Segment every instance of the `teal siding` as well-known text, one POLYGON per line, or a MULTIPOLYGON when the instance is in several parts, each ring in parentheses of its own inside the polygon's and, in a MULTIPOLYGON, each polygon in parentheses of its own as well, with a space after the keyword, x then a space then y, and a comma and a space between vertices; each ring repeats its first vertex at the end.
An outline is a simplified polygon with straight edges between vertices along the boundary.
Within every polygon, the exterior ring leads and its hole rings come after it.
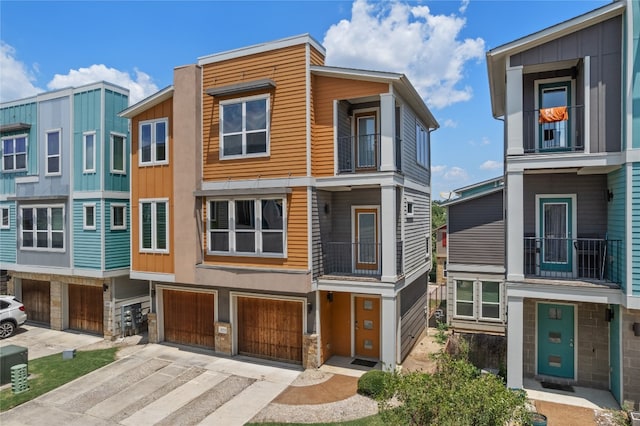
POLYGON ((625 244, 626 226, 625 214, 626 182, 626 169, 623 167, 613 172, 608 174, 608 187, 612 192, 614 196, 612 200, 607 203, 608 215, 608 222, 607 226, 608 232, 608 239, 621 241, 618 259, 613 260, 618 266, 612 270, 612 279, 617 282, 621 282, 622 289, 625 291, 627 282, 626 277, 626 248, 625 244))
MULTIPOLYGON (((27 123, 31 125, 30 130, 26 131, 2 132, 1 137, 23 134, 28 133, 27 159, 28 163, 28 171, 15 173, 0 173, 0 194, 15 194, 15 177, 28 175, 38 175, 37 152, 38 141, 37 138, 37 106, 35 102, 31 102, 23 104, 0 109, 0 124, 23 123, 27 123)), ((2 144, 0 144, 0 159, 2 152, 2 144)))
POLYGON ((102 265, 101 236, 101 212, 102 204, 101 200, 95 199, 82 199, 73 201, 73 233, 74 231, 73 240, 74 249, 73 256, 73 264, 75 268, 94 269, 101 269, 102 265), (89 203, 95 203, 95 214, 96 230, 83 230, 84 218, 84 212, 83 205, 89 203))
POLYGON ((12 263, 16 263, 17 237, 16 206, 15 202, 4 202, 0 203, 0 207, 9 208, 9 229, 0 229, 0 262, 12 263))
POLYGON ((102 90, 98 89, 84 92, 76 93, 74 99, 74 191, 95 191, 100 190, 100 174, 102 171, 102 154, 103 134, 101 126, 101 96, 102 90), (83 174, 83 132, 96 131, 96 137, 95 146, 96 152, 95 173, 83 174))
POLYGON ((128 120, 120 117, 116 114, 128 107, 128 96, 109 90, 105 90, 105 130, 104 134, 105 148, 105 161, 104 165, 105 183, 105 191, 129 191, 130 159, 128 154, 130 151, 130 144, 128 130, 128 120), (125 157, 126 165, 126 174, 115 174, 111 173, 111 133, 113 132, 125 135, 126 139, 125 157))
POLYGON ((130 265, 130 229, 131 231, 129 200, 124 199, 122 200, 105 200, 105 222, 106 226, 105 233, 105 270, 123 268, 128 268, 130 265), (111 203, 126 204, 126 215, 125 219, 126 225, 126 230, 111 230, 111 203))
POLYGON ((632 216, 630 223, 632 233, 631 238, 632 245, 631 250, 631 258, 627 260, 632 263, 632 275, 631 284, 632 282, 631 294, 635 296, 640 296, 640 163, 632 163, 632 184, 631 205, 632 216))

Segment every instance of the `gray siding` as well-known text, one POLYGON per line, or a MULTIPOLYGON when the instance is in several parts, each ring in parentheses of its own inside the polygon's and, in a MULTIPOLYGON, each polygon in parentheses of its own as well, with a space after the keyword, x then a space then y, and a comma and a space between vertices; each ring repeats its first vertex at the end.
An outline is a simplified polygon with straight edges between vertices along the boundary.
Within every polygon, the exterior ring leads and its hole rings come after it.
MULTIPOLYGON (((18 244, 17 263, 23 265, 27 265, 59 267, 67 268, 71 266, 70 255, 71 250, 70 247, 71 243, 70 238, 72 224, 71 221, 72 212, 69 203, 58 200, 39 200, 35 202, 20 202, 18 206, 17 216, 18 224, 18 244), (46 251, 20 250, 20 233, 22 226, 20 219, 21 215, 20 211, 20 207, 37 206, 64 205, 64 252, 50 252, 46 251)), ((93 255, 99 257, 99 252, 93 255)), ((82 216, 78 219, 82 222, 82 216)))
POLYGON ((407 356, 421 334, 425 328, 426 323, 425 315, 425 311, 427 304, 427 277, 426 273, 401 291, 400 297, 401 313, 401 362, 407 356))
POLYGON ((330 238, 328 241, 339 242, 352 242, 352 206, 369 205, 379 206, 381 202, 379 189, 361 189, 345 192, 336 192, 332 194, 330 205, 330 215, 331 224, 329 232, 330 238))
MULTIPOLYGON (((430 175, 429 171, 417 163, 416 138, 416 125, 418 121, 416 115, 406 104, 402 109, 402 115, 401 120, 402 130, 401 134, 402 140, 402 171, 407 178, 425 184, 430 183, 430 175)), ((429 127, 422 123, 425 128, 429 127)))
POLYGON ((403 212, 402 216, 405 221, 404 262, 404 272, 406 274, 422 266, 426 263, 427 254, 427 242, 429 235, 431 211, 430 206, 430 202, 428 194, 405 188, 405 199, 403 203, 403 212), (406 208, 407 198, 412 198, 414 206, 413 210, 414 214, 413 217, 406 217, 406 208))
POLYGON ((466 264, 504 265, 505 243, 503 208, 503 190, 488 195, 449 206, 448 211, 448 245, 449 255, 448 260, 449 264, 457 263, 466 264))

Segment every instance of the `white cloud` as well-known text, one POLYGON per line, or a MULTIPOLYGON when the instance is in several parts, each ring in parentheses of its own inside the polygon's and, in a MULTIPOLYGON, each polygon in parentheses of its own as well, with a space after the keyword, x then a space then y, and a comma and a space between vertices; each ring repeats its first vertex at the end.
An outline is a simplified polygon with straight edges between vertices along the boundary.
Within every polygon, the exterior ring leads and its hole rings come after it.
POLYGON ((457 128, 458 122, 452 119, 446 119, 443 124, 443 127, 448 128, 457 128))
POLYGON ((501 169, 504 165, 500 162, 499 162, 492 160, 488 160, 486 161, 480 165, 480 169, 483 170, 494 170, 501 169))
POLYGON ((469 144, 472 146, 485 146, 490 145, 490 141, 487 137, 483 137, 479 142, 477 142, 474 140, 469 141, 469 144))
POLYGON ((34 84, 36 80, 35 74, 38 70, 36 63, 31 69, 16 58, 16 49, 3 41, 0 41, 0 102, 15 100, 31 96, 43 91, 34 84))
POLYGON ((459 8, 459 12, 461 13, 465 13, 467 8, 470 2, 470 0, 464 0, 461 2, 461 6, 459 8))
POLYGON ((447 180, 460 181, 464 181, 468 179, 469 177, 467 171, 462 168, 455 166, 453 166, 444 173, 444 179, 447 180))
POLYGON ((152 78, 147 74, 135 68, 135 75, 133 78, 128 72, 119 70, 114 68, 110 68, 103 64, 95 64, 85 68, 71 69, 66 75, 56 74, 52 80, 48 83, 47 87, 51 90, 78 86, 99 81, 106 81, 129 89, 129 103, 133 104, 158 91, 158 87, 153 82, 152 78))
POLYGON ((342 20, 328 29, 323 42, 327 50, 326 64, 338 66, 405 73, 430 107, 441 108, 472 98, 471 86, 462 85, 465 63, 484 58, 485 44, 482 38, 459 40, 459 35, 467 20, 457 15, 433 15, 427 6, 412 6, 399 2, 369 2, 365 0, 354 0, 351 20, 342 20))
POLYGON ((447 166, 445 165, 436 165, 431 167, 431 171, 433 175, 440 175, 444 174, 444 173, 447 168, 447 166))

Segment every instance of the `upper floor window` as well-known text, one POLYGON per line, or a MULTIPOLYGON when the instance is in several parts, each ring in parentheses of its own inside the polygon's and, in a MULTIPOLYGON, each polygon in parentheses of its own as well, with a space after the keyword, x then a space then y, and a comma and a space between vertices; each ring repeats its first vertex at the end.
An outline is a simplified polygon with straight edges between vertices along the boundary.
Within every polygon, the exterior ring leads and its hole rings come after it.
POLYGON ((9 229, 10 227, 10 211, 8 207, 0 207, 0 229, 9 229))
POLYGON ((96 230, 96 222, 95 218, 96 214, 96 203, 91 203, 89 204, 84 204, 83 207, 84 212, 83 217, 83 230, 96 230))
POLYGON ((126 147, 126 140, 125 136, 120 134, 112 133, 111 136, 111 173, 122 174, 126 174, 126 156, 127 152, 126 147))
POLYGON ((111 206, 111 230, 126 230, 127 226, 126 219, 126 204, 120 204, 112 203, 111 206))
POLYGON ((61 175, 61 130, 59 129, 47 131, 46 136, 46 175, 61 175))
POLYGON ((21 207, 21 249, 49 251, 64 251, 65 226, 64 225, 64 205, 52 205, 50 206, 37 206, 21 207))
POLYGON ((220 137, 221 143, 220 158, 233 158, 249 156, 260 156, 269 154, 269 96, 259 96, 237 100, 226 101, 220 103, 220 137))
POLYGON ((208 247, 210 253, 240 254, 263 255, 284 255, 285 238, 284 199, 238 199, 236 200, 209 200, 208 205, 208 219, 207 223, 208 237, 208 247))
POLYGON ((483 318, 496 319, 500 319, 500 284, 497 282, 492 282, 489 281, 480 283, 481 289, 481 311, 480 316, 483 318))
POLYGON ((417 163, 425 168, 429 168, 429 133, 421 124, 417 123, 416 126, 416 155, 417 163))
POLYGON ((27 171, 27 151, 28 139, 27 135, 20 135, 4 138, 2 139, 3 167, 3 171, 27 171))
POLYGON ((164 253, 168 252, 168 241, 169 237, 168 230, 168 201, 164 200, 140 200, 140 252, 159 252, 164 253))
POLYGON ((475 306, 474 305, 474 282, 466 280, 457 280, 455 283, 455 312, 456 316, 469 317, 474 317, 475 306))
POLYGON ((502 301, 501 290, 501 283, 496 281, 455 280, 455 316, 459 317, 488 320, 501 320, 501 305, 502 301))
POLYGON ((93 173, 96 171, 95 168, 96 157, 95 150, 95 139, 96 135, 95 132, 87 132, 83 134, 83 173, 93 173))
POLYGON ((571 133, 572 115, 575 114, 575 110, 571 111, 571 80, 551 82, 538 85, 538 102, 539 106, 538 121, 538 137, 540 150, 568 150, 572 148, 571 137, 571 133))
POLYGON ((168 164, 168 120, 164 118, 162 119, 141 122, 139 126, 139 161, 140 165, 168 164))

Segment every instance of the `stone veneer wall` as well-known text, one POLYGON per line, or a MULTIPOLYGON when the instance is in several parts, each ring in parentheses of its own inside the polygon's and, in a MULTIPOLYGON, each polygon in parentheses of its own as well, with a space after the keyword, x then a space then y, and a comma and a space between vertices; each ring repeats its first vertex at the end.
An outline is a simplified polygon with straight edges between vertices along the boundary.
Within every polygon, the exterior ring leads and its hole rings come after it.
POLYGON ((303 344, 302 363, 302 367, 306 369, 314 369, 319 367, 318 363, 319 357, 318 355, 319 351, 319 339, 317 334, 309 334, 303 336, 303 344))
POLYGON ((214 323, 215 330, 214 331, 215 338, 214 336, 215 351, 227 355, 232 355, 232 327, 231 323, 218 321, 214 323))
POLYGON ((148 334, 148 339, 149 343, 158 343, 158 335, 157 318, 157 314, 151 312, 147 314, 148 334))
POLYGON ((627 309, 620 307, 621 316, 622 340, 622 360, 623 370, 622 374, 623 388, 623 401, 628 401, 633 404, 634 410, 640 410, 640 336, 634 336, 633 323, 640 323, 640 310, 636 309, 627 309))

